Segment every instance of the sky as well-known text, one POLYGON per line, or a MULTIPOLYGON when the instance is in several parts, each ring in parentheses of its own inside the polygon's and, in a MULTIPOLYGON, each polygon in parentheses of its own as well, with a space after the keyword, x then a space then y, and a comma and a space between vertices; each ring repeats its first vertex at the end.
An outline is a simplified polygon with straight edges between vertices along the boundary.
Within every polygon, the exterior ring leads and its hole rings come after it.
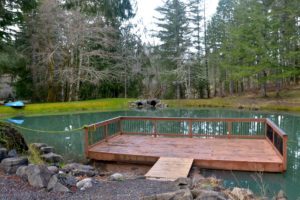
MULTIPOLYGON (((137 0, 137 8, 138 6, 137 14, 135 18, 135 22, 137 22, 139 30, 143 32, 144 32, 144 26, 148 31, 148 33, 144 33, 143 40, 151 40, 151 36, 149 36, 149 32, 150 32, 155 29, 155 21, 156 21, 154 17, 158 15, 154 8, 156 8, 163 5, 163 0, 137 0)), ((205 2, 206 8, 207 20, 209 20, 216 11, 216 10, 219 0, 206 0, 206 4, 205 2)))

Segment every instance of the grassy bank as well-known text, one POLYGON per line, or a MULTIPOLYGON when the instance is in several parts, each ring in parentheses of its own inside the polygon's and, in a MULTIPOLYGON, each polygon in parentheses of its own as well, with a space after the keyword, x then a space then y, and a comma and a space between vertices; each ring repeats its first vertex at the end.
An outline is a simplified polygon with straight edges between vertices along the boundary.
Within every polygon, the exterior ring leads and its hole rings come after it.
POLYGON ((15 115, 27 115, 44 114, 48 114, 63 113, 72 112, 95 111, 119 110, 128 108, 128 102, 133 100, 131 99, 113 98, 115 99, 106 99, 94 100, 84 101, 70 102, 50 103, 46 103, 30 104, 26 105, 23 109, 16 109, 4 106, 0 106, 0 117, 15 115))
POLYGON ((242 109, 253 110, 260 110, 281 111, 296 112, 300 112, 300 88, 293 88, 295 89, 288 90, 280 93, 280 95, 278 98, 274 92, 269 93, 267 97, 261 97, 257 94, 249 94, 241 96, 236 96, 221 98, 202 99, 188 100, 165 100, 164 102, 168 104, 171 107, 221 107, 242 109))
MULTIPOLYGON (((300 88, 296 88, 282 92, 280 97, 276 97, 275 93, 269 93, 269 97, 265 98, 260 97, 256 94, 250 94, 242 96, 237 96, 221 98, 185 100, 164 100, 163 102, 167 103, 171 108, 182 107, 219 107, 234 108, 252 110, 262 110, 300 112, 300 88)), ((133 99, 113 98, 115 99, 104 99, 72 102, 54 103, 49 103, 29 104, 23 109, 15 109, 8 107, 0 106, 0 117, 3 117, 19 115, 37 115, 76 112, 83 112, 120 110, 128 108, 128 102, 135 100, 133 99)))

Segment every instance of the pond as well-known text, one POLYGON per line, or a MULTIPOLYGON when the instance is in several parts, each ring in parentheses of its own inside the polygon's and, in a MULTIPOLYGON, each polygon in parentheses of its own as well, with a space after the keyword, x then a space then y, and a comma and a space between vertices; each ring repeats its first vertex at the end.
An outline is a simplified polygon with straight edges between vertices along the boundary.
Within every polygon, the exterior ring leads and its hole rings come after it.
POLYGON ((132 110, 111 112, 71 114, 63 115, 40 116, 17 118, 17 123, 23 123, 20 126, 27 128, 29 130, 20 130, 28 143, 39 142, 46 143, 55 147, 56 152, 63 155, 65 159, 69 160, 78 161, 84 159, 84 153, 83 131, 71 131, 82 126, 119 116, 151 116, 174 117, 189 117, 222 118, 228 118, 232 117, 237 118, 269 118, 273 121, 288 134, 289 139, 288 144, 288 167, 287 172, 283 174, 278 173, 264 173, 236 172, 217 170, 202 170, 202 174, 205 176, 213 175, 224 180, 225 187, 248 187, 258 194, 264 194, 271 196, 280 189, 282 189, 287 192, 289 199, 296 199, 300 197, 300 115, 296 115, 283 113, 278 113, 249 111, 222 109, 167 109, 163 110, 136 111, 132 110), (50 130, 55 132, 50 133, 31 131, 30 129, 49 131, 50 130), (66 131, 63 133, 54 131, 66 131))

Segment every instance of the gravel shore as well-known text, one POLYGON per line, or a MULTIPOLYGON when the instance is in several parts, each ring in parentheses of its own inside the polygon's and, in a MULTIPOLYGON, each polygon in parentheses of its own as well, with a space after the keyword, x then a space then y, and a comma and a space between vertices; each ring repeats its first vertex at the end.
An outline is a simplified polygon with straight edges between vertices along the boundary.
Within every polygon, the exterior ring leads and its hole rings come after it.
POLYGON ((144 196, 152 195, 158 193, 174 191, 178 189, 173 182, 169 182, 155 181, 143 179, 135 179, 122 181, 118 182, 108 181, 101 181, 97 183, 91 188, 85 191, 81 191, 77 190, 71 193, 60 193, 48 192, 44 189, 37 189, 32 187, 26 182, 16 176, 8 176, 0 172, 0 200, 38 200, 43 199, 48 200, 52 199, 85 200, 128 200, 136 200, 140 199, 144 196))

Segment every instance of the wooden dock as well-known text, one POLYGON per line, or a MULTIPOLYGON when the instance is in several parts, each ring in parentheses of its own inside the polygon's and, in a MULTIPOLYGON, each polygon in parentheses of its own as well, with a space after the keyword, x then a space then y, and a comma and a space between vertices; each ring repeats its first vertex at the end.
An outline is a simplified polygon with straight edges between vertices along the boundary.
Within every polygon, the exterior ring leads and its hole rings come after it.
POLYGON ((173 118, 152 118, 121 117, 92 125, 86 128, 85 140, 86 142, 86 155, 89 159, 108 161, 115 161, 153 164, 157 162, 150 171, 145 175, 154 178, 176 179, 176 169, 169 166, 172 159, 174 164, 179 166, 177 169, 178 176, 186 176, 192 163, 196 166, 203 168, 231 170, 253 171, 276 172, 281 172, 286 171, 287 135, 272 122, 267 119, 215 119, 173 118))

